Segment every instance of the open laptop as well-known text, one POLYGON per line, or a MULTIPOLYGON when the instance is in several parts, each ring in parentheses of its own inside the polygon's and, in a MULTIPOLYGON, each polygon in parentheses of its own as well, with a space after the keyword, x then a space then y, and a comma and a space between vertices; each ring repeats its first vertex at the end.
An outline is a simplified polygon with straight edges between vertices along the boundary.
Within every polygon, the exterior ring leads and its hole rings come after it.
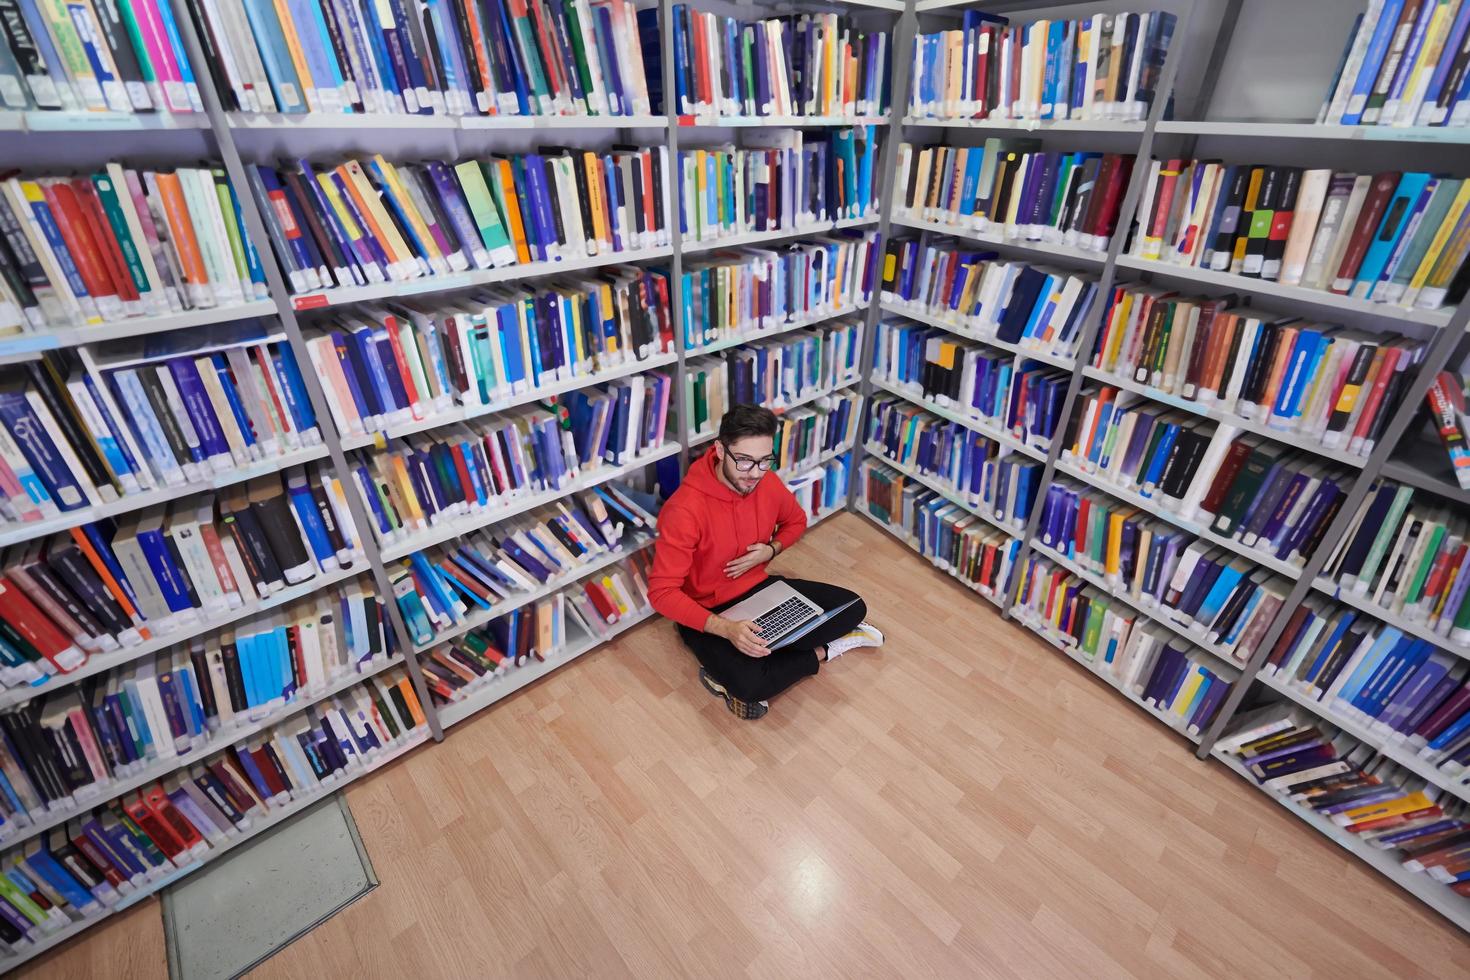
POLYGON ((857 599, 851 599, 832 610, 824 610, 784 582, 772 580, 746 599, 719 613, 724 617, 738 621, 752 621, 770 649, 776 649, 793 643, 853 604, 857 599))

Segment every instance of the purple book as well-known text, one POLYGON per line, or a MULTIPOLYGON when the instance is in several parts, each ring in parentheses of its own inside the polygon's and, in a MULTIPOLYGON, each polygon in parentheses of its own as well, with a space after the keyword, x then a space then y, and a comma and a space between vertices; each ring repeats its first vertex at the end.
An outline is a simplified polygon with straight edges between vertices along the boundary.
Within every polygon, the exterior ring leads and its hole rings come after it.
POLYGON ((1338 492, 1337 486, 1330 478, 1323 478, 1297 525, 1290 530, 1276 550, 1275 555, 1279 560, 1284 560, 1301 546, 1316 523, 1326 511, 1329 505, 1338 492))
POLYGON ((1293 474, 1280 500, 1268 518, 1259 529, 1254 531, 1259 537, 1258 543, 1274 542, 1281 533, 1292 510, 1296 505, 1310 480, 1310 475, 1299 471, 1293 474))
POLYGON ((231 460, 230 449, 214 412, 201 378, 191 358, 182 357, 168 360, 166 364, 182 398, 184 409, 203 445, 208 458, 221 456, 231 460))
POLYGON ((1378 714, 1377 721, 1395 728, 1400 720, 1411 713, 1447 673, 1454 660, 1447 655, 1433 652, 1410 675, 1397 689, 1378 714))
POLYGON ((481 239, 466 202, 461 195, 460 189, 447 165, 439 161, 430 161, 424 166, 456 238, 475 268, 489 268, 490 260, 485 244, 481 239))
POLYGON ((1291 469, 1279 457, 1271 465, 1261 482, 1259 490, 1249 502, 1235 525, 1233 537, 1240 540, 1245 536, 1251 526, 1263 524, 1284 492, 1291 475, 1291 469))
POLYGON ((1219 676, 1213 676, 1206 692, 1189 719, 1188 728, 1194 732, 1201 732, 1210 725, 1220 705, 1232 686, 1219 676))
POLYGON ((1447 699, 1465 683, 1465 670, 1449 670, 1439 679, 1413 709, 1395 723, 1395 730, 1406 735, 1411 734, 1447 699))

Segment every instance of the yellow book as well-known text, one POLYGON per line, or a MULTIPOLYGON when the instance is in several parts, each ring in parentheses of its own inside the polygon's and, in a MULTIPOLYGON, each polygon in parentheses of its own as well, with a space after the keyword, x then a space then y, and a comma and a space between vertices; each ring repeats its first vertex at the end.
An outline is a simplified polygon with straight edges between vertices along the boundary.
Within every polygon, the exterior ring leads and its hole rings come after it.
POLYGON ((590 151, 582 153, 581 163, 585 173, 589 199, 587 203, 593 226, 590 230, 597 244, 596 251, 600 253, 611 248, 611 241, 605 211, 606 205, 601 164, 596 154, 590 151))
POLYGON ((617 605, 620 616, 626 615, 632 610, 627 598, 612 575, 602 576, 601 583, 604 588, 617 605))
POLYGON ((317 172, 316 177, 317 181, 348 238, 354 242, 359 241, 364 237, 364 231, 354 220, 351 212, 342 201, 335 184, 327 172, 317 172))
POLYGON ((323 108, 316 81, 313 77, 303 51, 295 25, 291 17, 287 0, 274 0, 274 7, 291 61, 303 90, 309 110, 319 111, 323 108))
POLYGON ((576 294, 563 294, 562 300, 564 313, 569 314, 572 323, 573 341, 575 352, 574 368, 577 373, 585 373, 590 367, 590 352, 587 346, 582 315, 582 306, 576 294))
POLYGON ((403 238, 358 161, 349 159, 342 167, 369 219, 378 226, 379 242, 400 266, 404 275, 412 275, 415 269, 421 274, 429 272, 427 263, 415 255, 403 238))
POLYGON ((1456 228, 1461 222, 1470 204, 1470 178, 1462 181, 1461 185, 1411 279, 1405 296, 1406 302, 1425 285, 1436 263, 1442 255, 1456 228))
POLYGON ((376 154, 374 160, 388 188, 397 199, 414 234, 422 244, 428 256, 428 262, 435 273, 447 274, 449 270, 446 258, 430 232, 428 225, 415 207, 393 165, 380 154, 376 154))
POLYGON ((1025 66, 1026 74, 1022 81, 1025 88, 1024 104, 1028 115, 1036 116, 1042 111, 1047 43, 1050 22, 1046 20, 1038 20, 1031 24, 1029 30, 1030 41, 1025 44, 1026 52, 1025 66))
POLYGON ((396 491, 398 499, 403 503, 399 513, 405 520, 419 526, 425 526, 425 517, 413 488, 412 482, 405 463, 401 456, 394 455, 390 457, 389 471, 392 479, 390 484, 396 491))
POLYGON ((1433 803, 1423 792, 1419 791, 1391 800, 1347 810, 1333 816, 1333 822, 1339 826, 1346 826, 1364 821, 1381 819, 1404 814, 1431 807, 1433 803))
MULTIPOLYGON (((1392 114, 1387 114, 1380 120, 1380 124, 1395 124, 1401 114, 1414 109, 1415 102, 1421 101, 1430 76, 1436 68, 1456 6, 1451 0, 1428 0, 1437 3, 1403 92, 1403 99, 1392 114)), ((1403 125, 1413 125, 1413 117, 1401 120, 1403 125)))
MULTIPOLYGON (((599 299, 598 306, 605 320, 611 318, 616 307, 611 286, 605 282, 598 285, 599 299)), ((618 329, 609 334, 603 331, 605 347, 609 354, 621 357, 622 349, 621 322, 618 329)))
POLYGON ((1122 341, 1132 314, 1136 295, 1131 291, 1127 291, 1114 310, 1113 322, 1110 327, 1108 340, 1101 366, 1104 371, 1115 372, 1122 341))
POLYGON ((1177 717, 1182 718, 1192 703, 1205 677, 1203 670, 1197 664, 1191 666, 1185 682, 1176 696, 1170 708, 1171 713, 1177 717))
POLYGON ((824 22, 824 41, 822 65, 823 76, 822 81, 823 104, 819 109, 819 115, 836 115, 836 57, 838 32, 838 20, 836 14, 824 14, 823 18, 824 22))
POLYGON ((1127 515, 1120 512, 1109 515, 1104 568, 1106 575, 1115 576, 1119 573, 1121 564, 1121 546, 1123 534, 1123 526, 1127 515))

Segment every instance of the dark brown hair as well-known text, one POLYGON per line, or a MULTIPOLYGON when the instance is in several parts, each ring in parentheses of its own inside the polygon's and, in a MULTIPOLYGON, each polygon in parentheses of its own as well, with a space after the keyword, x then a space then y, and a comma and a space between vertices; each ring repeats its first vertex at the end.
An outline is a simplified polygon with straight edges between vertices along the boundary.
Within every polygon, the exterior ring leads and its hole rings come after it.
POLYGON ((776 416, 768 409, 756 405, 742 404, 731 407, 724 415, 721 421, 718 434, 719 440, 727 445, 744 438, 755 436, 773 437, 776 431, 776 416))

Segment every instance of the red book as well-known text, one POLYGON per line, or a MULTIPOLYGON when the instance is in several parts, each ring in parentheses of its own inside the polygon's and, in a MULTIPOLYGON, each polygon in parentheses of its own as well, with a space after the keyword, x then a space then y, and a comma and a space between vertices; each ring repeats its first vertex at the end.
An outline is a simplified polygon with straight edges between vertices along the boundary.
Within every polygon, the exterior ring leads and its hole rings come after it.
POLYGON ((1231 445, 1224 458, 1209 491, 1200 503, 1201 509, 1212 514, 1216 513, 1251 451, 1251 445, 1238 441, 1231 445))
POLYGON ((383 325, 387 332, 396 365, 397 371, 400 375, 406 395, 411 406, 420 401, 413 377, 404 352, 399 334, 399 324, 395 316, 390 313, 384 315, 383 325))
POLYGON ((245 749, 253 760, 273 798, 288 792, 288 788, 277 769, 273 759, 261 748, 245 749))
POLYGON ((469 464, 466 458, 464 443, 451 443, 449 446, 450 456, 455 466, 462 492, 467 500, 474 500, 474 482, 470 479, 469 464))
POLYGON ((1143 217, 1149 221, 1149 236, 1161 240, 1166 233, 1174 196, 1186 161, 1177 158, 1164 161, 1161 165, 1158 177, 1158 184, 1153 215, 1143 217))
POLYGON ((115 888, 127 883, 129 879, 116 865, 109 855, 99 848, 94 841, 83 832, 79 826, 73 824, 73 828, 66 833, 67 838, 103 876, 115 888))
POLYGON ((184 846, 191 849, 205 842, 204 838, 194 826, 171 801, 161 785, 155 784, 144 792, 142 799, 152 813, 167 825, 184 846))
POLYGON ((41 611, 8 575, 0 576, 0 618, 6 622, 59 671, 66 672, 76 669, 85 661, 85 656, 66 634, 41 611))
POLYGON ((585 584, 585 590, 590 600, 597 611, 610 624, 616 622, 619 615, 617 604, 599 582, 590 581, 585 584))
POLYGON ((103 260, 101 250, 90 231, 89 223, 84 220, 81 207, 72 189, 64 180, 51 181, 38 181, 60 232, 89 294, 101 303, 118 302, 121 298, 103 260))
POLYGON ((1427 718, 1417 727, 1413 735, 1430 741, 1437 736, 1470 707, 1470 686, 1462 686, 1451 695, 1427 718))
POLYGON ((1352 435, 1354 442, 1360 441, 1372 430, 1375 418, 1383 402, 1388 385, 1408 353, 1403 348, 1396 346, 1389 346, 1384 349, 1384 360, 1374 379, 1352 435))
POLYGON ((1346 294, 1350 291, 1358 270, 1400 181, 1401 175, 1398 171, 1389 171, 1375 176, 1364 199, 1349 243, 1330 289, 1332 293, 1346 294))
POLYGON ((232 768, 225 765, 222 760, 216 759, 205 765, 222 786, 231 803, 239 813, 244 814, 263 808, 252 792, 242 786, 237 774, 232 768))
POLYGON ((705 34, 708 28, 706 14, 690 9, 691 30, 694 52, 692 67, 694 75, 694 88, 696 108, 700 105, 708 105, 716 108, 711 90, 708 51, 705 34))
POLYGON ((90 231, 100 248, 103 261, 123 301, 133 302, 140 300, 140 288, 133 281, 116 236, 102 209, 93 184, 89 179, 77 178, 70 182, 90 231))
POLYGON ((184 844, 168 825, 143 802, 140 798, 123 801, 124 809, 133 820, 166 856, 172 859, 188 850, 184 844))
POLYGON ((1114 155, 1110 159, 1116 162, 1108 175, 1094 225, 1086 232, 1096 237, 1107 238, 1112 234, 1115 226, 1122 194, 1132 168, 1132 158, 1114 155))

